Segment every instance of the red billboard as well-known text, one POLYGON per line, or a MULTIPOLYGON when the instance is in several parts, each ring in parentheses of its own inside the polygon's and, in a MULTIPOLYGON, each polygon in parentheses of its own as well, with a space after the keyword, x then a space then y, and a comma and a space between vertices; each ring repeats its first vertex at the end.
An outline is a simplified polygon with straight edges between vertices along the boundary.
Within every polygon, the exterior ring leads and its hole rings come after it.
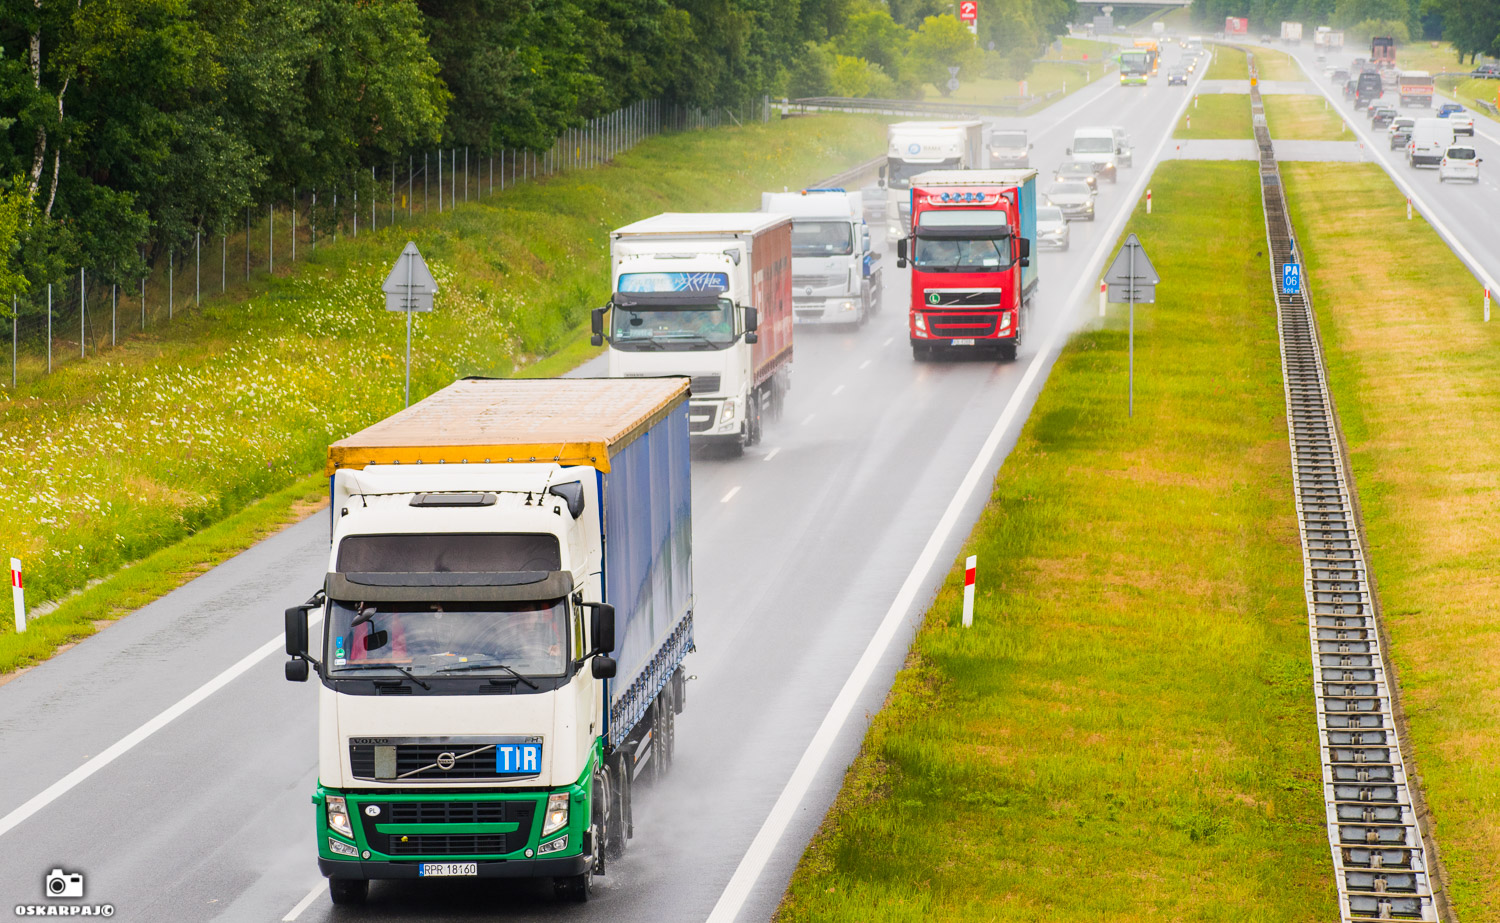
POLYGON ((1226 35, 1248 35, 1248 18, 1242 18, 1228 17, 1225 21, 1224 31, 1226 35))
POLYGON ((958 18, 962 21, 968 23, 973 23, 977 22, 977 0, 960 0, 958 7, 958 18))

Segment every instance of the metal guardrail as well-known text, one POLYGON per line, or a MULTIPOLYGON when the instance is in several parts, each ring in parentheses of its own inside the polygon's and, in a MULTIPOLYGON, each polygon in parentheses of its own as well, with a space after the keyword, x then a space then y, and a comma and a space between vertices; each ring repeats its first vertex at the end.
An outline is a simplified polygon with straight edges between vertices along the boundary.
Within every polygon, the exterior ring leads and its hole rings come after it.
POLYGON ((954 103, 919 100, 903 100, 839 97, 815 97, 781 100, 782 116, 798 113, 831 111, 896 115, 924 116, 933 115, 945 117, 999 115, 1016 115, 1031 107, 1060 96, 1062 92, 1059 88, 1045 94, 1022 97, 1005 97, 998 104, 954 103))
POLYGON ((1420 800, 1408 777, 1396 717, 1396 691, 1389 675, 1357 510, 1305 277, 1294 294, 1281 291, 1281 266, 1298 261, 1283 189, 1258 87, 1251 86, 1251 99, 1273 288, 1276 298, 1296 510, 1303 552, 1305 588, 1327 824, 1342 923, 1384 919, 1437 921, 1443 897, 1432 875, 1418 812, 1420 800))

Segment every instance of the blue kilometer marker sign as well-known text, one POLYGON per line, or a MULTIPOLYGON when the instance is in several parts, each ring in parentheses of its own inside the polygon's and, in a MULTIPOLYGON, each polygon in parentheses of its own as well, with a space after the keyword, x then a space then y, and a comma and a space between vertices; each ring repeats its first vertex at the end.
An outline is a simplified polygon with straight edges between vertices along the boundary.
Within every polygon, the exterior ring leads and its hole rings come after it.
POLYGON ((1300 263, 1287 263, 1283 265, 1282 284, 1282 293, 1287 294, 1300 294, 1300 280, 1301 276, 1300 263))

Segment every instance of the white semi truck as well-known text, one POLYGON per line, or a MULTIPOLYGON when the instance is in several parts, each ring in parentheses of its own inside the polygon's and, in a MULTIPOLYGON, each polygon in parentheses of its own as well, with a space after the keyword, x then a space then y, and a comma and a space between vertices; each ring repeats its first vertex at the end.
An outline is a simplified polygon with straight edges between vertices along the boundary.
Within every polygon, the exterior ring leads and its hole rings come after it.
POLYGON ((1303 25, 1299 22, 1289 22, 1285 21, 1281 23, 1281 39, 1284 44, 1295 45, 1299 45, 1303 35, 1303 25))
POLYGON ((882 273, 878 255, 872 249, 869 229, 863 217, 862 195, 835 188, 824 189, 814 188, 798 192, 762 193, 761 211, 792 216, 791 248, 794 319, 797 324, 826 324, 859 325, 878 312, 882 291, 882 273))
POLYGON ((690 468, 686 378, 649 379, 463 380, 330 447, 332 547, 324 586, 306 603, 286 611, 287 679, 318 679, 318 784, 313 794, 318 860, 336 905, 364 902, 370 880, 547 877, 563 899, 588 900, 594 879, 620 856, 631 833, 632 787, 638 778, 659 776, 673 760, 676 715, 685 704, 682 660, 693 647, 690 468))
POLYGON ((911 177, 932 170, 978 169, 984 167, 983 121, 899 122, 888 125, 888 154, 881 181, 887 188, 887 208, 888 240, 894 241, 908 237, 911 204, 909 191, 911 177))
POLYGON ((766 419, 779 416, 790 379, 793 350, 792 219, 784 214, 750 213, 665 213, 621 228, 611 233, 612 301, 592 314, 594 345, 608 341, 608 374, 612 377, 691 376, 693 389, 688 421, 694 442, 719 444, 737 453, 761 440, 766 419))

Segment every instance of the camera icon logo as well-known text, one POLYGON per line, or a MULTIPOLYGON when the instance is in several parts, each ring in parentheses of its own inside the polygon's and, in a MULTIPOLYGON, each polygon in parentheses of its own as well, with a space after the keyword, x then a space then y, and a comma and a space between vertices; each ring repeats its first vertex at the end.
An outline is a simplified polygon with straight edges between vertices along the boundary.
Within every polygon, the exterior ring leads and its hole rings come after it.
POLYGON ((84 894, 83 874, 79 873, 67 873, 59 869, 54 869, 45 877, 45 893, 48 898, 56 899, 67 898, 82 898, 84 894))

